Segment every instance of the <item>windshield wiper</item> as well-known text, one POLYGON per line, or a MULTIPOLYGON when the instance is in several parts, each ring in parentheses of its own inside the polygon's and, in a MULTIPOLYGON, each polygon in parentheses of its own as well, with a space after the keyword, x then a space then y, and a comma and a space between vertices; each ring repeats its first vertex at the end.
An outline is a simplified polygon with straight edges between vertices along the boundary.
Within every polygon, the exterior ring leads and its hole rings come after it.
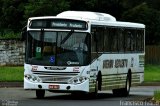
POLYGON ((65 36, 67 37, 64 37, 62 41, 61 40, 60 45, 65 43, 68 38, 73 34, 74 30, 72 30, 65 36))

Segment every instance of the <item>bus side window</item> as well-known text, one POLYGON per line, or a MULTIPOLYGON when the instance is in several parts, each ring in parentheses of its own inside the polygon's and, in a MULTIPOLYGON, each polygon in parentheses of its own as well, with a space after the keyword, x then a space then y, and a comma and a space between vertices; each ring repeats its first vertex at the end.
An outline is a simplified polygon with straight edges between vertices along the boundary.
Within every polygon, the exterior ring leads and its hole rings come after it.
POLYGON ((136 31, 132 29, 131 32, 131 52, 135 52, 136 50, 136 35, 135 37, 136 31))
POLYGON ((97 35, 97 41, 98 39, 97 43, 98 49, 97 47, 98 51, 99 52, 103 52, 104 50, 104 28, 102 27, 98 27, 97 33, 96 37, 97 35))
POLYGON ((136 50, 139 51, 140 51, 141 43, 140 34, 139 36, 139 32, 140 31, 136 30, 136 50))
POLYGON ((124 52, 124 36, 123 29, 117 29, 117 31, 118 39, 117 37, 118 42, 117 47, 118 45, 118 51, 120 52, 124 52))
POLYGON ((103 27, 96 27, 94 30, 92 37, 92 52, 103 52, 104 46, 104 32, 103 27))
POLYGON ((94 26, 92 29, 91 43, 91 61, 92 61, 97 58, 97 38, 95 32, 96 34, 96 30, 94 26))
POLYGON ((96 48, 97 50, 96 44, 97 40, 95 32, 93 32, 92 37, 92 43, 91 41, 92 45, 91 48, 92 46, 91 50, 92 52, 96 52, 97 51, 96 48))
POLYGON ((144 30, 142 30, 140 31, 141 39, 141 52, 144 52, 144 30))
POLYGON ((137 40, 136 38, 137 43, 136 41, 137 45, 136 43, 137 47, 137 51, 142 52, 144 48, 143 45, 144 45, 144 41, 143 36, 144 38, 143 31, 144 30, 137 30, 137 35, 136 33, 137 40))
POLYGON ((110 52, 111 48, 110 44, 110 40, 109 37, 110 39, 109 32, 109 28, 106 27, 104 31, 104 52, 110 52))
POLYGON ((126 48, 126 52, 130 52, 131 51, 131 47, 132 41, 131 43, 132 35, 131 31, 127 30, 125 34, 126 38, 125 37, 126 41, 125 44, 126 48))
POLYGON ((123 33, 124 35, 124 52, 128 52, 129 47, 130 43, 128 42, 130 42, 127 30, 125 28, 123 33))
POLYGON ((118 38, 116 37, 118 37, 117 33, 118 35, 117 30, 116 28, 110 28, 110 35, 109 33, 110 38, 111 52, 117 52, 118 50, 117 45, 118 47, 118 38))

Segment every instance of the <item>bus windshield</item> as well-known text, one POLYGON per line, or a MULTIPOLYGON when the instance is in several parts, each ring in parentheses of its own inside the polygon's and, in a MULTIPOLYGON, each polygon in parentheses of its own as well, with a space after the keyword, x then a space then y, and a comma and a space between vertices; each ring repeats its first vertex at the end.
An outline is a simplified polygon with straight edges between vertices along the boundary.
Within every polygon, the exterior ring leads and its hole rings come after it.
POLYGON ((62 32, 62 31, 56 32, 58 31, 46 31, 42 30, 40 31, 29 31, 28 33, 27 40, 26 59, 26 63, 34 65, 38 65, 57 66, 77 66, 88 65, 90 61, 90 34, 88 33, 83 33, 71 31, 62 32))

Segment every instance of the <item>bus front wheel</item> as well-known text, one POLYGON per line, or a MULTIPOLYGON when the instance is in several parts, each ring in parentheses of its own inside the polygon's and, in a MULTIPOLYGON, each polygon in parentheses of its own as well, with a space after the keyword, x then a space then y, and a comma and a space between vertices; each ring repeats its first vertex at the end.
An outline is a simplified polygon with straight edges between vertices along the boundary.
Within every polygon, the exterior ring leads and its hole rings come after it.
POLYGON ((95 92, 94 92, 97 96, 98 90, 101 90, 102 80, 101 72, 99 72, 96 80, 95 87, 95 92))
POLYGON ((45 90, 36 90, 36 96, 39 100, 40 99, 44 98, 45 94, 45 90))

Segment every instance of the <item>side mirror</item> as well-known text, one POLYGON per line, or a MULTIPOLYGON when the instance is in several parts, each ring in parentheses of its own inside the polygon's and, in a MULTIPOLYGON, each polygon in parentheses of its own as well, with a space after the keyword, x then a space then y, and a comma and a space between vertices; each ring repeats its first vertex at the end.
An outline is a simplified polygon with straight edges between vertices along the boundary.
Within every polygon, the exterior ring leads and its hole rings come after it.
POLYGON ((22 41, 26 40, 27 32, 27 26, 26 26, 22 29, 21 36, 21 41, 22 41))

